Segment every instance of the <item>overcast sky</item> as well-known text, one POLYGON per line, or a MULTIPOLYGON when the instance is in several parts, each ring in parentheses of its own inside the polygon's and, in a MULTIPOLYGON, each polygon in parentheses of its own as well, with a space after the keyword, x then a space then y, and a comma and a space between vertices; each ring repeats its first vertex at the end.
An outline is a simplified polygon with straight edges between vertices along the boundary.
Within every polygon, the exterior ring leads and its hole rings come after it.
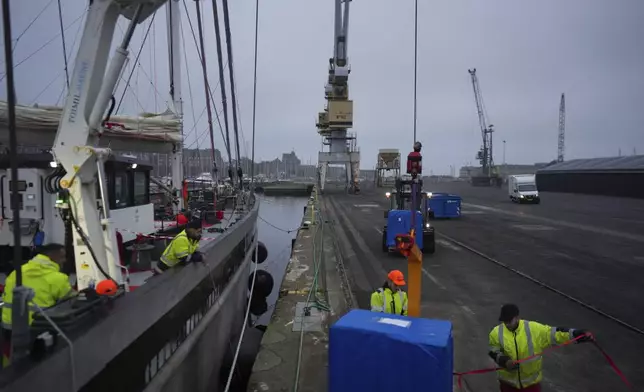
MULTIPOLYGON (((620 147, 623 155, 644 152, 644 23, 644 2, 640 0, 546 0, 536 1, 497 0, 419 1, 418 85, 418 138, 424 145, 424 165, 437 173, 449 173, 450 165, 458 167, 472 161, 482 142, 468 68, 476 67, 489 120, 495 127, 495 162, 503 163, 503 140, 507 140, 506 159, 508 163, 546 162, 556 158, 559 101, 562 92, 566 93, 566 159, 617 155, 620 147)), ((260 0, 256 159, 271 159, 294 149, 303 162, 315 161, 321 143, 315 127, 317 113, 323 109, 328 60, 333 51, 333 0, 260 0)), ((406 155, 413 142, 413 29, 414 5, 412 0, 354 0, 351 6, 349 53, 351 69, 350 94, 354 102, 354 129, 358 135, 363 169, 373 168, 379 148, 398 148, 406 155)), ((19 103, 62 104, 61 92, 64 87, 63 58, 56 1, 48 0, 12 1, 13 38, 18 37, 45 6, 50 5, 16 43, 14 58, 16 65, 51 39, 51 43, 16 67, 19 103)), ((164 111, 169 100, 165 7, 159 10, 120 112, 164 111)), ((244 139, 250 148, 252 116, 254 16, 256 2, 248 0, 230 1, 235 73, 244 139)), ((181 53, 186 146, 208 148, 203 76, 182 0, 185 53, 181 53)), ((66 42, 71 65, 78 45, 87 0, 65 0, 63 12, 66 42)), ((211 1, 202 1, 210 85, 219 85, 211 1)), ((131 68, 150 20, 141 24, 132 42, 131 68)), ((195 1, 185 0, 195 30, 196 26, 195 1)), ((121 21, 115 33, 119 42, 127 22, 121 21)), ((223 150, 222 137, 217 127, 215 145, 223 150)), ((215 91, 217 110, 221 111, 220 91, 215 91)), ((6 88, 3 83, 0 99, 6 99, 6 88)))

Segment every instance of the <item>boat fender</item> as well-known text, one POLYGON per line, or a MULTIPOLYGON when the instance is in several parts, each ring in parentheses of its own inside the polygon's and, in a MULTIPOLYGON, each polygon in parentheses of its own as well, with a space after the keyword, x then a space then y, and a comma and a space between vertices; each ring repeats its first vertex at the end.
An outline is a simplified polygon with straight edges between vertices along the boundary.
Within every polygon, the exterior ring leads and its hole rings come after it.
POLYGON ((255 316, 260 316, 267 312, 268 310, 268 304, 266 300, 266 298, 262 298, 258 296, 252 296, 250 303, 250 312, 255 316))
POLYGON ((260 241, 258 241, 258 243, 257 252, 253 250, 252 261, 257 263, 260 264, 266 261, 266 260, 268 256, 268 252, 266 246, 260 241))
MULTIPOLYGON (((274 280, 271 274, 264 270, 258 270, 256 273, 255 284, 252 295, 254 297, 265 298, 269 296, 273 290, 274 286, 274 280)), ((253 274, 249 275, 248 285, 249 291, 251 287, 253 280, 253 274)))

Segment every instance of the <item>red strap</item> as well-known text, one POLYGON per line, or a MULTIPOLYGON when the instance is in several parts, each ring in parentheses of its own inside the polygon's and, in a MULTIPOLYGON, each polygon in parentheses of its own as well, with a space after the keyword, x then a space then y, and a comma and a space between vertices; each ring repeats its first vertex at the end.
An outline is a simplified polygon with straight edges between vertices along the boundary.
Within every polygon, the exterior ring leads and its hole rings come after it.
MULTIPOLYGON (((587 333, 558 345, 547 348, 540 353, 528 357, 514 362, 514 363, 519 364, 543 355, 548 352, 571 344, 585 337, 592 337, 592 333, 587 333)), ((457 383, 460 390, 462 390, 462 379, 464 375, 483 374, 493 372, 504 369, 500 367, 495 367, 493 368, 486 368, 463 372, 454 372, 453 375, 457 377, 457 383)), ((632 389, 632 385, 626 378, 624 374, 617 366, 611 357, 594 341, 594 345, 598 348, 610 366, 627 386, 632 389)))
POLYGON ((600 347, 596 341, 594 342, 593 342, 595 347, 599 350, 604 357, 605 359, 618 376, 620 377, 624 384, 628 386, 631 390, 633 386, 627 379, 623 372, 618 367, 612 358, 600 347))

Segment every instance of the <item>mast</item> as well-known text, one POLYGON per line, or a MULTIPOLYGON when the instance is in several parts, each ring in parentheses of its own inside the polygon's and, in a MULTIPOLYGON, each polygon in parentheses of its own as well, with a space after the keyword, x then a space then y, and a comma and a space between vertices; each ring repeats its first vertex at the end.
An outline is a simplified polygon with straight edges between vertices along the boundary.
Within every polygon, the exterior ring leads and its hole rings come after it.
MULTIPOLYGON (((181 20, 179 2, 170 0, 167 4, 168 39, 169 53, 170 93, 172 101, 172 111, 180 119, 182 139, 183 141, 183 110, 181 90, 180 34, 181 20)), ((182 182, 184 178, 183 167, 183 163, 182 144, 174 144, 172 152, 172 188, 176 190, 182 187, 182 182)), ((177 197, 178 203, 175 208, 177 213, 184 208, 184 202, 183 197, 177 197)))

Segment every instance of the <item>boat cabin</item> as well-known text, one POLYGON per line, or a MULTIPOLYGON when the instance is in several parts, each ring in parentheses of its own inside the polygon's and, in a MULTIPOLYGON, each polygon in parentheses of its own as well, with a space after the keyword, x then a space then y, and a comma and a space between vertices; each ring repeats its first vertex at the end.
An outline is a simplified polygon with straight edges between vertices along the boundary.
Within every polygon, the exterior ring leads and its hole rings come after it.
MULTIPOLYGON (((31 246, 51 243, 65 243, 65 224, 56 205, 59 189, 58 182, 65 173, 64 169, 56 165, 50 153, 19 154, 18 181, 12 180, 11 175, 9 156, 0 154, 0 273, 10 267, 6 261, 12 259, 14 241, 13 230, 13 217, 11 192, 16 186, 19 192, 21 244, 25 258, 29 257, 31 246)), ((113 156, 105 162, 105 172, 107 179, 107 191, 112 223, 122 237, 124 243, 136 239, 136 233, 155 233, 153 205, 150 200, 150 173, 153 167, 136 162, 133 158, 125 156, 113 156)), ((97 184, 97 203, 101 202, 97 184)))

